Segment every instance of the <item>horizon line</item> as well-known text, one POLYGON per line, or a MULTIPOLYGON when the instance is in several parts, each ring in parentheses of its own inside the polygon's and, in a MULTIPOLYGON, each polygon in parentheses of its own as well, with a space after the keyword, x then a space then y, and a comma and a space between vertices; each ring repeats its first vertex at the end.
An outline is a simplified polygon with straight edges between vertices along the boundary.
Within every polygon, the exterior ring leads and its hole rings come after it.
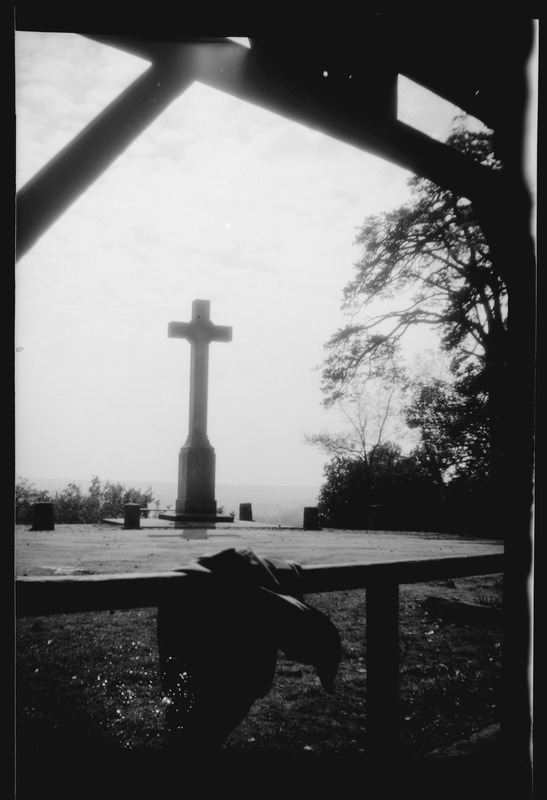
MULTIPOLYGON (((147 479, 133 478, 129 479, 111 478, 102 478, 97 475, 90 478, 45 477, 31 477, 17 473, 15 478, 31 481, 62 481, 82 483, 83 482, 90 482, 94 477, 98 477, 101 482, 113 482, 126 484, 131 483, 143 483, 147 484, 154 483, 168 483, 177 485, 177 479, 147 479)), ((290 483, 256 483, 241 481, 230 483, 218 482, 215 486, 252 486, 257 488, 262 487, 291 488, 315 488, 316 484, 290 483)))

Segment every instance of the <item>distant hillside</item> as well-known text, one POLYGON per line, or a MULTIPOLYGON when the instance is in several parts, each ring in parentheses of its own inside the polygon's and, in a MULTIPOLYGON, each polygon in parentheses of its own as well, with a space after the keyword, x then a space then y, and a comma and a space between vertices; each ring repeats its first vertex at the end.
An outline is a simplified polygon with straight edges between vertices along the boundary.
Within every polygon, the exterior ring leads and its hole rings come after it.
MULTIPOLYGON (((253 516, 256 521, 282 525, 302 525, 304 507, 317 505, 319 487, 299 486, 263 486, 219 484, 216 488, 216 497, 218 506, 223 508, 225 513, 234 512, 238 517, 240 503, 251 503, 253 516)), ((103 479, 99 477, 102 483, 110 481, 143 491, 151 487, 155 498, 161 508, 174 507, 177 493, 177 486, 176 482, 140 481, 126 481, 107 478, 103 479)), ((70 483, 78 484, 83 492, 87 492, 92 480, 70 479, 50 479, 30 478, 28 479, 38 490, 46 490, 53 494, 57 491, 61 491, 70 483)))
POLYGON ((307 506, 317 506, 318 489, 311 487, 263 486, 225 485, 218 485, 217 490, 217 503, 228 513, 234 512, 238 516, 240 503, 252 503, 253 517, 256 521, 282 525, 294 525, 301 526, 303 522, 303 509, 307 506))

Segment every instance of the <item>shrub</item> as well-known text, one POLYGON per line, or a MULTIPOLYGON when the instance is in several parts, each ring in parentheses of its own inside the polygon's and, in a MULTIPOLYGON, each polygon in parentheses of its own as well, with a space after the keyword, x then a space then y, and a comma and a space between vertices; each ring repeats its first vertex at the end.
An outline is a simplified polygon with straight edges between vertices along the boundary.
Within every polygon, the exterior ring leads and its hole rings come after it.
POLYGON ((142 508, 155 501, 151 486, 145 492, 132 488, 127 488, 123 484, 106 481, 103 485, 98 477, 93 476, 88 492, 84 493, 78 484, 70 483, 62 490, 57 492, 52 496, 46 491, 40 491, 25 478, 18 478, 15 486, 16 508, 15 522, 19 524, 32 523, 32 510, 35 502, 53 502, 55 522, 63 524, 89 524, 98 523, 106 517, 124 517, 124 508, 127 503, 138 503, 142 508))
POLYGON ((44 490, 38 490, 28 479, 17 477, 15 487, 15 522, 21 524, 32 523, 33 507, 36 502, 49 502, 51 499, 48 492, 44 490))

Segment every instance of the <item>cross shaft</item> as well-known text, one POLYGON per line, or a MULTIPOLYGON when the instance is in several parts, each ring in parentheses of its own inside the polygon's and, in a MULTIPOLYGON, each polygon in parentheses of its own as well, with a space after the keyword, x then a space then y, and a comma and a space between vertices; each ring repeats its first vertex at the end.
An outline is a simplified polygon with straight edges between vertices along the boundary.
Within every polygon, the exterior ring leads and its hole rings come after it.
POLYGON ((210 300, 194 300, 192 304, 192 319, 190 323, 170 322, 168 326, 168 336, 174 338, 182 338, 188 340, 191 344, 190 390, 189 415, 189 430, 186 445, 194 445, 203 446, 209 443, 207 433, 208 381, 209 351, 209 344, 214 341, 227 342, 232 341, 232 328, 228 326, 217 326, 210 320, 210 300))

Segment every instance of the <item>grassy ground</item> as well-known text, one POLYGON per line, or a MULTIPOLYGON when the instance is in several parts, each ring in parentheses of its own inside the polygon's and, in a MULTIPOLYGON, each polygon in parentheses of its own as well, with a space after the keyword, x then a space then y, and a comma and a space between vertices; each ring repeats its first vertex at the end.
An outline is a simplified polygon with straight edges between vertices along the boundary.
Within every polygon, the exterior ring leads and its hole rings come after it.
MULTIPOLYGON (((168 748, 169 738, 165 723, 165 704, 159 679, 155 610, 138 609, 126 612, 105 612, 22 619, 17 622, 16 708, 19 757, 24 764, 41 752, 72 753, 80 751, 151 753, 168 748)), ((400 710, 399 733, 404 753, 413 758, 458 741, 498 721, 502 632, 499 624, 448 621, 423 605, 429 596, 479 603, 489 608, 501 608, 502 581, 499 575, 401 587, 400 648, 400 710)), ((295 755, 308 752, 328 756, 358 755, 366 752, 366 704, 365 591, 314 594, 307 598, 310 603, 328 614, 339 630, 343 641, 343 655, 333 696, 324 692, 312 667, 293 662, 279 655, 275 680, 269 695, 256 703, 242 724, 230 736, 223 748, 226 753, 295 755)))

